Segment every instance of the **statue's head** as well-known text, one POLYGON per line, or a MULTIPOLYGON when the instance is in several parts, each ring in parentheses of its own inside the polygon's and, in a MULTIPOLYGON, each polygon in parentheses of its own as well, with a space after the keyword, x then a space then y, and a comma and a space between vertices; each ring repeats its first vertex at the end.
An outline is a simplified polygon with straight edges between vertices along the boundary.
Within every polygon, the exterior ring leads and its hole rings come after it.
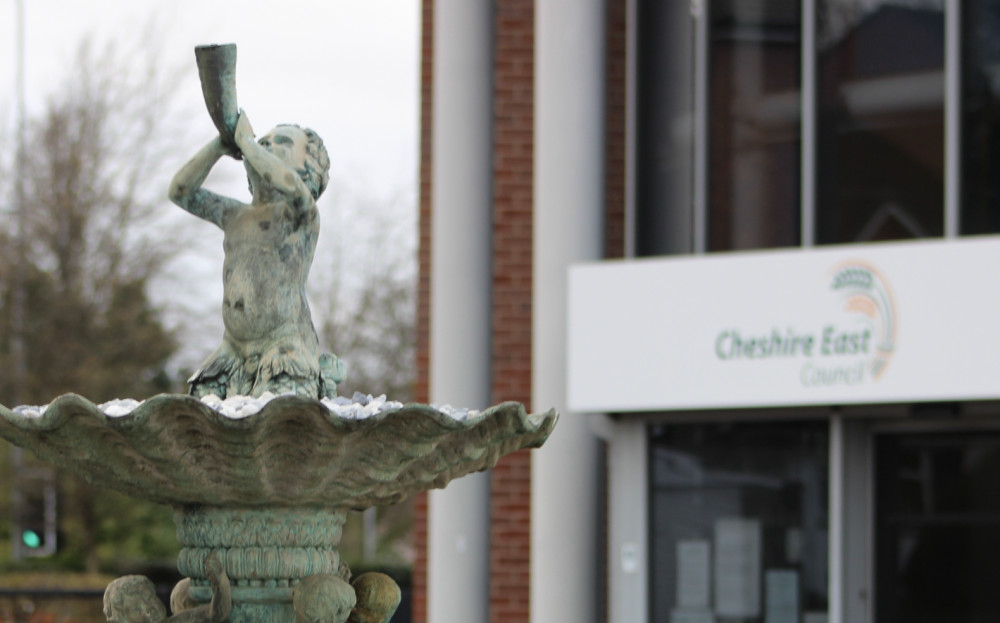
POLYGON ((328 185, 330 162, 328 153, 321 138, 313 130, 292 124, 280 124, 258 140, 260 145, 283 160, 297 171, 309 189, 314 199, 318 198, 328 185))
POLYGON ((166 618, 166 608, 156 595, 155 586, 147 577, 138 575, 129 575, 117 579, 111 582, 104 593, 104 613, 109 623, 162 623, 166 618))
POLYGON ((293 592, 293 606, 297 623, 345 623, 356 603, 355 590, 345 581, 334 574, 319 574, 303 578, 293 592))

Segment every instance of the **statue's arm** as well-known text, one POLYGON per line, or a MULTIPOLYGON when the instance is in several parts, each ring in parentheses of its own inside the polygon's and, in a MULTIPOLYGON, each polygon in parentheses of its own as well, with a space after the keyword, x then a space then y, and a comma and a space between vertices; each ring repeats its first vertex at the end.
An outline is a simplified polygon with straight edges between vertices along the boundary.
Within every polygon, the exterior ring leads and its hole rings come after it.
POLYGON ((211 614, 211 622, 220 623, 227 619, 232 610, 231 587, 227 573, 219 560, 216 556, 211 556, 206 562, 206 569, 213 592, 213 596, 210 604, 211 614))
POLYGON ((312 195, 299 173, 278 157, 271 153, 255 141, 252 128, 245 113, 241 110, 235 132, 235 141, 247 162, 262 178, 268 180, 272 188, 288 196, 292 205, 300 210, 315 209, 315 202, 312 195))
POLYGON ((177 613, 168 618, 168 623, 223 623, 229 616, 232 610, 231 585, 226 572, 217 556, 213 555, 208 558, 205 563, 206 571, 212 590, 213 595, 210 603, 177 613))
POLYGON ((222 228, 227 214, 245 206, 237 200, 222 196, 201 187, 215 163, 224 155, 228 153, 220 138, 216 137, 187 162, 175 175, 170 185, 169 196, 171 201, 194 215, 214 223, 222 228))

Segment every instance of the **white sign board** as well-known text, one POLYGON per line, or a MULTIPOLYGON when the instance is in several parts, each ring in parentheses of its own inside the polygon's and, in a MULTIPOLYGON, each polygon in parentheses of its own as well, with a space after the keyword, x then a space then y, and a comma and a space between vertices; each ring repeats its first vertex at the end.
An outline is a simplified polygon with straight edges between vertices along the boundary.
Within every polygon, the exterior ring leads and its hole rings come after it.
POLYGON ((993 276, 1000 265, 1000 237, 990 236, 948 241, 893 243, 606 262, 572 267, 569 274, 568 331, 568 402, 571 412, 593 412, 999 399, 1000 393, 1000 284, 993 276))

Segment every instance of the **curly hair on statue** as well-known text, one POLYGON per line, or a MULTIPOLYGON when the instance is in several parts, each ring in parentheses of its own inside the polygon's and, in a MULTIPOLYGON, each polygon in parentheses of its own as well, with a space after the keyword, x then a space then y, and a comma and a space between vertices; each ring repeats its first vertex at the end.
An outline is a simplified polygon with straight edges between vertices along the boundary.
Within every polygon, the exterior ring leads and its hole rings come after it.
POLYGON ((302 127, 296 124, 287 124, 280 124, 275 127, 292 127, 301 130, 307 138, 306 153, 307 151, 306 167, 298 172, 310 191, 314 199, 318 199, 329 183, 330 159, 322 139, 314 130, 302 127))

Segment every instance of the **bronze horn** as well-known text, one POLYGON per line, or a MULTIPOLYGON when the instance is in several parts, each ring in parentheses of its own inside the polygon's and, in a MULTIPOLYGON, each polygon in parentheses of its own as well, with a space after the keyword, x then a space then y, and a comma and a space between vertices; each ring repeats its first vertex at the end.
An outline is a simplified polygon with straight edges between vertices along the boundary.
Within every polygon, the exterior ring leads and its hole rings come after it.
POLYGON ((239 114, 235 83, 235 72, 237 52, 235 44, 196 46, 195 53, 203 94, 211 119, 218 130, 223 144, 227 147, 234 158, 241 159, 242 155, 235 142, 235 129, 239 114))

